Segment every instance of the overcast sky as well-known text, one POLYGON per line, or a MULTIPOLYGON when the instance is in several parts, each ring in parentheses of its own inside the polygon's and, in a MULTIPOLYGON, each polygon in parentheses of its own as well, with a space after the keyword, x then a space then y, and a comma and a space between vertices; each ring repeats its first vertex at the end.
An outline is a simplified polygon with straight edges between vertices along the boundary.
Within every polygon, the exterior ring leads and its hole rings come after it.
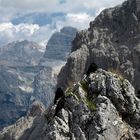
MULTIPOLYGON (((10 42, 16 40, 22 39, 26 39, 26 38, 37 42, 41 42, 48 39, 53 32, 58 29, 59 29, 64 26, 74 26, 80 29, 88 28, 88 25, 91 20, 94 20, 95 16, 97 16, 102 9, 114 6, 122 3, 125 0, 0 0, 0 44, 10 42), (19 25, 14 25, 14 24, 10 22, 15 18, 22 17, 22 15, 25 15, 29 13, 35 13, 33 12, 39 13, 41 12, 50 14, 55 13, 60 13, 60 12, 65 14, 65 20, 61 20, 61 18, 60 17, 57 21, 55 18, 56 29, 52 29, 50 24, 45 25, 40 27, 40 26, 34 23, 23 23, 19 23, 19 25)), ((52 19, 53 21, 53 16, 52 19)))

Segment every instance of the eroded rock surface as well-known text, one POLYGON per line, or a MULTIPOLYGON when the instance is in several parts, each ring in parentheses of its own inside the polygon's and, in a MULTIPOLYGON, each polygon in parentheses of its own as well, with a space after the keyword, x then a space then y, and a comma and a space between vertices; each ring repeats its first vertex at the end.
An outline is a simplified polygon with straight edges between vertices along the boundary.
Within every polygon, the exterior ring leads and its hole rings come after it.
POLYGON ((128 0, 121 5, 111 8, 103 10, 95 19, 94 21, 90 22, 90 27, 86 30, 79 32, 73 42, 72 52, 65 66, 61 71, 58 78, 58 85, 66 87, 72 83, 79 81, 89 66, 93 61, 101 68, 108 70, 114 70, 119 72, 123 74, 133 85, 136 89, 136 92, 140 86, 139 82, 140 76, 139 64, 140 58, 140 35, 139 37, 140 31, 140 18, 139 14, 140 10, 139 6, 140 2, 139 0, 128 0))
POLYGON ((103 139, 112 140, 124 140, 129 139, 136 140, 140 139, 140 125, 139 127, 140 119, 140 101, 135 95, 135 91, 132 85, 125 79, 121 76, 116 74, 99 69, 88 77, 85 76, 81 81, 66 90, 65 95, 65 103, 64 107, 60 110, 56 116, 54 116, 56 107, 58 106, 58 104, 52 105, 42 114, 40 112, 40 115, 34 119, 34 124, 32 124, 27 128, 28 125, 18 124, 11 128, 11 126, 3 130, 0 134, 0 140, 6 140, 7 137, 10 140, 26 140, 28 137, 28 140, 60 140, 98 140, 105 140, 103 139), (24 129, 23 133, 18 134, 20 130, 18 131, 19 126, 24 129), (20 137, 13 137, 18 135, 20 137))

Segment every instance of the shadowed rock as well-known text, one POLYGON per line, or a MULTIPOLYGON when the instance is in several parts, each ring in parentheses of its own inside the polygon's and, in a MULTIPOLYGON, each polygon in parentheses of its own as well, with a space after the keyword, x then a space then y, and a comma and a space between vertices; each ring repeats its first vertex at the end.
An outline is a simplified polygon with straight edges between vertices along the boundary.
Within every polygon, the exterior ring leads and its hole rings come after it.
POLYGON ((56 107, 54 116, 57 116, 60 110, 64 107, 65 103, 65 97, 64 96, 62 97, 61 98, 58 102, 56 107))
POLYGON ((56 104, 58 100, 59 99, 64 96, 64 93, 61 87, 57 88, 57 89, 55 93, 54 104, 56 104))
POLYGON ((93 73, 97 70, 98 66, 93 62, 89 67, 86 73, 87 77, 88 76, 91 74, 89 73, 93 73))

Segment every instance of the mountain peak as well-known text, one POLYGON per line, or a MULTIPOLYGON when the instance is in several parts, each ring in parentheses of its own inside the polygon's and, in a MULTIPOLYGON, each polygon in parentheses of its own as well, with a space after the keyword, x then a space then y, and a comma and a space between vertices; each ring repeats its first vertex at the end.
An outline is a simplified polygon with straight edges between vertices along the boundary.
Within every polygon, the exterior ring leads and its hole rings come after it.
POLYGON ((6 45, 0 47, 0 53, 1 63, 6 62, 4 63, 8 63, 8 65, 37 65, 39 63, 40 59, 41 58, 43 54, 44 53, 39 50, 43 47, 37 44, 37 43, 26 40, 20 40, 22 41, 18 41, 12 42, 6 45))
POLYGON ((131 82, 136 89, 136 93, 139 89, 139 85, 140 81, 139 80, 140 74, 138 66, 139 57, 139 53, 134 52, 135 48, 139 48, 140 40, 140 23, 139 6, 140 0, 128 0, 121 5, 103 10, 95 19, 95 20, 90 22, 90 27, 86 30, 77 33, 76 37, 72 44, 72 53, 68 59, 66 65, 61 71, 58 77, 58 86, 62 85, 65 87, 72 83, 79 81, 83 75, 87 70, 88 66, 93 62, 94 62, 101 68, 106 70, 113 69, 118 71, 131 82))

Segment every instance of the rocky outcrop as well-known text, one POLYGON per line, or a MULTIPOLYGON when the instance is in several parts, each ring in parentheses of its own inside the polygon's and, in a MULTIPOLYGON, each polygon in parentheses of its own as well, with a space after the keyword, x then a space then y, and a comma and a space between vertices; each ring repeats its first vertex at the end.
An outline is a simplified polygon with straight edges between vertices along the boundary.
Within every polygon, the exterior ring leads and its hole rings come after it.
POLYGON ((76 35, 77 29, 72 27, 65 27, 61 29, 60 32, 58 32, 54 33, 50 39, 49 40, 46 47, 46 50, 43 57, 40 61, 40 65, 43 65, 48 62, 52 60, 53 58, 53 61, 59 61, 57 60, 65 61, 67 60, 69 53, 70 55, 71 49, 71 44, 76 35))
POLYGON ((86 71, 88 67, 93 61, 101 68, 106 70, 117 71, 125 77, 133 84, 137 91, 140 86, 139 84, 140 74, 138 61, 140 60, 139 56, 140 42, 139 43, 140 37, 139 35, 140 31, 140 18, 139 14, 140 10, 139 5, 140 4, 139 0, 128 0, 121 5, 111 8, 103 10, 98 17, 96 17, 94 21, 90 22, 90 27, 86 30, 79 32, 73 42, 72 52, 70 56, 67 61, 67 63, 60 73, 58 77, 58 86, 62 85, 65 87, 81 79, 82 76, 86 71))
MULTIPOLYGON (((34 91, 33 95, 36 101, 37 100, 41 102, 47 107, 49 106, 49 105, 52 101, 54 97, 55 88, 56 84, 56 77, 58 76, 56 76, 54 71, 53 68, 45 68, 43 69, 35 76, 33 84, 34 88, 33 86, 34 91)), ((58 74, 57 72, 56 74, 58 74)))
POLYGON ((105 71, 99 68, 95 73, 90 74, 89 77, 84 76, 81 81, 66 90, 65 95, 65 104, 63 108, 59 110, 58 114, 54 115, 55 111, 59 104, 51 105, 42 115, 40 112, 40 117, 35 117, 34 123, 29 123, 32 122, 28 120, 29 126, 25 123, 21 125, 21 120, 15 125, 4 129, 0 134, 0 140, 46 140, 44 139, 51 140, 76 140, 87 140, 96 139, 101 140, 105 139, 110 140, 124 140, 129 139, 136 140, 140 139, 140 129, 139 125, 140 121, 140 101, 135 95, 135 91, 131 84, 125 79, 120 75, 105 71), (19 130, 18 128, 23 128, 19 130))
POLYGON ((75 28, 71 27, 65 27, 61 29, 60 32, 55 32, 52 36, 48 42, 47 47, 46 45, 46 50, 44 54, 43 58, 41 58, 39 66, 47 66, 47 68, 42 69, 35 77, 33 84, 34 86, 34 92, 33 96, 38 100, 44 103, 44 104, 47 108, 52 101, 53 100, 56 87, 57 80, 57 76, 59 73, 61 68, 65 65, 66 61, 67 58, 71 50, 71 43, 75 36, 77 31, 75 28), (49 69, 48 67, 49 65, 49 69))
POLYGON ((69 139, 75 140, 74 139, 82 140, 81 139, 85 140, 96 139, 100 140, 105 139, 110 140, 139 139, 140 137, 140 129, 139 125, 140 119, 140 101, 135 95, 135 90, 128 81, 119 75, 110 73, 100 69, 92 74, 87 78, 83 79, 79 82, 74 87, 70 88, 66 91, 66 102, 64 107, 54 119, 51 119, 51 116, 49 112, 53 111, 53 107, 49 109, 47 115, 48 119, 47 123, 48 123, 46 131, 46 139, 62 139, 64 140, 69 139))
MULTIPOLYGON (((43 123, 42 117, 41 119, 42 113, 43 113, 45 108, 44 107, 42 103, 38 102, 34 102, 30 108, 27 114, 27 116, 20 118, 15 124, 8 127, 4 128, 0 135, 0 139, 7 140, 11 140, 9 139, 15 140, 22 139, 20 140, 25 139, 26 139, 26 140, 30 138, 32 131, 35 131, 36 127, 37 127, 38 131, 38 133, 40 128, 43 129, 36 126, 38 126, 39 122, 41 127, 41 125, 45 125, 43 123), (23 136, 23 134, 25 134, 26 132, 26 135, 23 136), (39 121, 42 120, 42 123, 39 121)), ((37 138, 35 135, 31 137, 34 137, 34 139, 38 139, 37 138)))

